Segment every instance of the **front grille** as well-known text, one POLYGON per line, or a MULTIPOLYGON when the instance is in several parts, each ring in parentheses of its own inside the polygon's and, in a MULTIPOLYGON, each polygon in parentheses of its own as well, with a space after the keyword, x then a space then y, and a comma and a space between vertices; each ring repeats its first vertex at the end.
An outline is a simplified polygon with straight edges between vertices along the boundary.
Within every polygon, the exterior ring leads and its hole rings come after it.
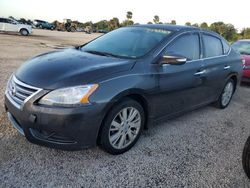
POLYGON ((6 92, 7 96, 10 100, 17 108, 21 109, 25 102, 26 102, 34 95, 38 92, 40 91, 40 89, 26 84, 17 79, 15 76, 12 76, 9 81, 7 87, 6 92))

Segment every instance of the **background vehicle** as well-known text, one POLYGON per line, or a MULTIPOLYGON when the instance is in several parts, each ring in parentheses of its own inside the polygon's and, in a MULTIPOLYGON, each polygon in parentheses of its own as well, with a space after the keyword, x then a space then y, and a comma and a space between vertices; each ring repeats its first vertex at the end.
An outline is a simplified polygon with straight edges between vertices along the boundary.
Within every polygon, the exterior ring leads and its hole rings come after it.
POLYGON ((64 26, 66 31, 71 32, 75 32, 77 28, 77 25, 73 23, 71 19, 64 19, 64 26))
POLYGON ((16 128, 30 141, 34 143, 64 149, 78 149, 90 147, 98 144, 106 151, 113 154, 120 154, 130 149, 138 140, 142 130, 150 122, 173 117, 211 103, 216 103, 217 107, 224 109, 229 105, 241 75, 242 65, 239 54, 234 51, 222 37, 215 33, 191 27, 164 25, 138 25, 118 29, 100 37, 82 46, 73 49, 51 52, 34 57, 20 67, 10 79, 5 96, 5 103, 9 119, 16 128))
POLYGON ((34 20, 33 24, 34 24, 36 28, 47 29, 54 30, 55 28, 55 26, 54 25, 49 23, 49 22, 41 20, 34 20))
POLYGON ((242 82, 246 82, 250 83, 250 39, 243 39, 245 40, 240 40, 236 42, 233 44, 232 45, 233 48, 240 53, 243 61, 244 61, 244 65, 242 78, 242 82))
POLYGON ((0 31, 9 32, 19 32, 21 35, 26 36, 32 33, 32 27, 30 25, 22 24, 19 23, 15 20, 8 18, 0 18, 0 31))

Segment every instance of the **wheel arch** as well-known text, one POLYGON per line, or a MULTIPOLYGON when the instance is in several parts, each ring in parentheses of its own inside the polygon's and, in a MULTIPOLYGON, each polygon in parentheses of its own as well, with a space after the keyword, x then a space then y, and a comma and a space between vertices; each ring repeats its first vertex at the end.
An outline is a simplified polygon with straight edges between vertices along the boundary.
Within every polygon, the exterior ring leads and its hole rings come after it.
POLYGON ((25 30, 29 33, 27 34, 30 34, 29 30, 26 28, 21 27, 21 29, 20 27, 18 32, 21 32, 21 30, 25 30))
POLYGON ((144 111, 145 115, 145 122, 144 129, 147 129, 148 127, 149 120, 150 106, 148 101, 145 95, 141 90, 133 89, 131 90, 127 90, 120 93, 114 97, 113 98, 110 102, 108 106, 106 108, 105 113, 102 119, 101 124, 99 127, 97 137, 97 144, 99 143, 100 139, 100 134, 104 123, 106 119, 108 114, 114 105, 115 105, 119 103, 126 98, 129 98, 136 101, 137 102, 141 105, 144 111))
POLYGON ((226 82, 230 79, 232 79, 234 82, 234 93, 236 89, 239 82, 238 74, 236 73, 232 73, 230 74, 229 74, 226 80, 226 82))

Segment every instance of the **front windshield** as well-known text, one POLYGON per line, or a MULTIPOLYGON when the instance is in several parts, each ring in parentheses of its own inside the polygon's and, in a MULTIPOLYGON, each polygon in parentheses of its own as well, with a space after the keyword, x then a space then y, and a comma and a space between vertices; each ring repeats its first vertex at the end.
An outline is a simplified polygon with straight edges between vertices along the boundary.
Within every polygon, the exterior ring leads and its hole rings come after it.
POLYGON ((241 54, 244 55, 250 55, 250 41, 239 41, 235 43, 232 45, 233 48, 241 54))
POLYGON ((118 29, 106 34, 87 44, 80 49, 86 52, 99 52, 112 55, 114 56, 132 58, 137 58, 142 56, 146 54, 163 40, 166 36, 170 34, 170 31, 161 29, 154 29, 138 27, 128 27, 126 28, 122 28, 118 29))

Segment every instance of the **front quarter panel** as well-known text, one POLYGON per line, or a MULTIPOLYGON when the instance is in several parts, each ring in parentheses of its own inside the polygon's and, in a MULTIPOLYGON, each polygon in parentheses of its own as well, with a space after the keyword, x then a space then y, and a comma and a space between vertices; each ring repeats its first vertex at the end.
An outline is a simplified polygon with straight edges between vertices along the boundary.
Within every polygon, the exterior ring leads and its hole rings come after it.
POLYGON ((107 78, 94 82, 99 84, 98 88, 93 94, 90 98, 90 102, 99 103, 103 103, 107 104, 106 111, 114 105, 118 101, 122 98, 129 95, 140 95, 147 103, 149 115, 153 114, 150 113, 152 105, 150 102, 150 98, 157 88, 157 84, 155 78, 150 75, 144 73, 144 68, 145 62, 140 61, 136 63, 132 70, 116 74, 111 77, 105 77, 107 78))

